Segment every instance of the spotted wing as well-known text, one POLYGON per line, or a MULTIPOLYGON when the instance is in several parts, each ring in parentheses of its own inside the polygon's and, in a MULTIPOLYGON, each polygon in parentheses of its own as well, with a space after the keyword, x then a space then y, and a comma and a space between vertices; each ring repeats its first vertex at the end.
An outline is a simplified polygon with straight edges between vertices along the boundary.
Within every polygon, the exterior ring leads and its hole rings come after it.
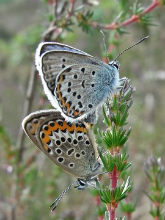
POLYGON ((98 171, 99 164, 96 158, 97 151, 96 151, 88 134, 87 128, 83 123, 79 122, 75 123, 66 122, 59 112, 52 110, 41 111, 35 112, 29 115, 23 120, 22 124, 23 128, 27 135, 41 151, 49 157, 54 163, 62 168, 69 173, 79 178, 86 178, 95 175, 98 171))
POLYGON ((109 71, 103 66, 92 64, 86 63, 82 64, 83 63, 79 64, 73 65, 67 67, 58 74, 56 82, 56 86, 55 95, 59 105, 65 115, 73 119, 80 119, 87 115, 90 112, 95 110, 107 97, 109 93, 114 91, 115 84, 113 76, 109 74, 111 70, 109 67, 109 71))
MULTIPOLYGON (((64 113, 65 116, 66 112, 69 120, 71 115, 77 118, 83 113, 84 114, 90 110, 93 110, 90 104, 91 100, 97 103, 95 99, 96 99, 96 91, 91 98, 91 92, 96 90, 100 93, 98 89, 102 91, 104 90, 101 88, 105 86, 101 84, 101 82, 105 83, 103 79, 99 84, 97 80, 100 78, 101 73, 103 78, 107 78, 107 73, 109 78, 111 78, 111 73, 108 72, 113 72, 107 64, 96 58, 84 52, 66 45, 55 43, 41 43, 38 48, 36 54, 36 64, 40 74, 44 88, 45 92, 52 104, 55 108, 59 107, 58 109, 64 113), (66 88, 71 89, 76 92, 79 88, 82 92, 86 91, 84 99, 88 98, 89 102, 87 108, 81 107, 80 99, 74 103, 75 106, 71 105, 70 108, 73 109, 71 114, 64 110, 64 108, 69 108, 70 103, 66 104, 68 103, 70 98, 75 98, 75 93, 71 92, 69 94, 69 100, 63 93, 61 98, 67 98, 67 102, 65 102, 65 106, 61 106, 62 99, 60 99, 60 95, 61 91, 57 87, 56 83, 58 75, 58 85, 60 85, 62 81, 60 81, 64 75, 70 75, 63 87, 65 90, 64 94, 67 92, 66 88), (79 115, 76 110, 75 112, 73 107, 78 107, 80 108, 79 115), (68 83, 70 78, 71 82, 73 76, 73 85, 69 86, 68 83), (74 85, 75 89, 72 88, 74 85), (77 79, 75 78, 77 74, 77 79), (106 75, 106 77, 103 76, 106 75)), ((101 92, 101 96, 103 96, 103 92, 101 92)), ((103 97, 99 97, 101 101, 103 97)))

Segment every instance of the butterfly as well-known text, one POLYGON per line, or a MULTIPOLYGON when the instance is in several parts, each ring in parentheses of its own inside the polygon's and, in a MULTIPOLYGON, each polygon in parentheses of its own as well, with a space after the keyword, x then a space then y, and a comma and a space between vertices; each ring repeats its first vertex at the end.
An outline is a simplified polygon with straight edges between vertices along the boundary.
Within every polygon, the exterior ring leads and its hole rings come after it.
POLYGON ((74 121, 87 118, 86 121, 90 123, 96 123, 97 119, 97 110, 99 106, 103 103, 108 96, 113 96, 120 84, 119 75, 119 63, 115 60, 107 64, 99 59, 88 54, 82 51, 67 45, 62 44, 54 42, 46 42, 44 43, 40 43, 36 52, 35 62, 41 78, 45 93, 53 106, 60 111, 62 115, 66 120, 70 121, 74 121))
MULTIPOLYGON (((70 174, 77 178, 76 185, 75 187, 79 189, 83 189, 97 181, 97 176, 102 170, 102 164, 98 158, 97 146, 92 136, 92 131, 87 124, 79 121, 73 123, 66 121, 59 111, 55 110, 43 110, 41 111, 36 111, 25 117, 22 123, 22 126, 26 134, 41 151, 51 160, 58 166, 70 174)), ((53 203, 51 206, 53 211, 55 209, 57 204, 66 192, 73 184, 71 184, 53 203)))

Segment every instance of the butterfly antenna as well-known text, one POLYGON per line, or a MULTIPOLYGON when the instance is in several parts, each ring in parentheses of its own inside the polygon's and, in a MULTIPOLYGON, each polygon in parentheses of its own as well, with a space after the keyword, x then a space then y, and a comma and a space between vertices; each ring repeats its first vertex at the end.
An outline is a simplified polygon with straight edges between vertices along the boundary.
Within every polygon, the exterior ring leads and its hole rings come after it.
POLYGON ((105 36, 103 31, 101 29, 100 32, 103 36, 103 44, 106 52, 106 56, 108 60, 108 62, 110 62, 107 49, 105 41, 105 36))
POLYGON ((57 197, 57 200, 56 198, 52 204, 51 204, 49 208, 51 208, 51 212, 53 212, 56 208, 58 204, 61 200, 63 197, 72 186, 76 183, 77 183, 77 181, 72 183, 57 197))
POLYGON ((116 55, 118 56, 113 60, 116 61, 119 56, 121 56, 125 51, 126 51, 130 49, 139 44, 145 40, 149 38, 149 36, 147 36, 145 37, 138 42, 131 46, 127 48, 120 53, 118 54, 120 55, 116 55))

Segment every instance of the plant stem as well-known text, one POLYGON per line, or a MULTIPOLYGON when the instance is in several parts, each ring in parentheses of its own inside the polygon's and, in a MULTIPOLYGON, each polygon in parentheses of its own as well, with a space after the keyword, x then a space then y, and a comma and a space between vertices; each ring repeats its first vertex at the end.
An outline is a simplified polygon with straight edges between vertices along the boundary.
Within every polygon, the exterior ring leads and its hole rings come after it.
POLYGON ((153 0, 152 4, 144 10, 141 14, 141 16, 144 14, 146 14, 153 10, 158 6, 160 5, 159 1, 155 0, 153 0))
POLYGON ((128 19, 121 23, 117 23, 117 24, 113 22, 114 23, 108 24, 103 24, 95 22, 89 22, 91 26, 94 26, 92 27, 102 29, 109 30, 114 30, 118 28, 120 28, 124 26, 126 26, 133 23, 137 22, 143 15, 148 13, 155 9, 157 7, 161 5, 161 3, 157 0, 153 0, 152 4, 150 5, 143 11, 138 15, 132 15, 131 18, 128 19))
POLYGON ((110 220, 114 220, 116 215, 116 211, 115 213, 116 209, 113 207, 111 207, 110 212, 110 220))
POLYGON ((100 216, 99 215, 98 220, 104 220, 104 216, 100 216))
MULTIPOLYGON (((109 177, 111 181, 111 190, 114 190, 117 186, 118 176, 117 169, 116 165, 115 165, 112 172, 109 174, 109 177)), ((109 216, 110 220, 114 220, 116 215, 116 209, 117 205, 112 201, 111 200, 110 204, 107 204, 106 207, 109 214, 109 216)))
POLYGON ((70 0, 70 5, 69 16, 68 17, 72 16, 74 11, 75 0, 70 0))
POLYGON ((117 182, 118 178, 117 173, 117 168, 115 165, 114 168, 110 177, 111 179, 111 189, 114 190, 117 186, 117 182))
MULTIPOLYGON (((117 186, 118 177, 117 173, 117 169, 116 164, 113 169, 112 173, 109 174, 109 175, 111 182, 111 190, 114 190, 117 186)), ((116 215, 116 208, 115 204, 112 203, 114 202, 111 202, 110 207, 109 213, 110 215, 110 220, 114 220, 114 219, 116 215)))
POLYGON ((112 220, 111 215, 111 209, 110 204, 107 204, 106 207, 109 214, 109 220, 112 220))
POLYGON ((130 213, 126 213, 127 219, 130 220, 132 219, 132 214, 130 213))
POLYGON ((109 220, 114 220, 116 215, 115 210, 116 210, 111 204, 107 204, 106 207, 109 214, 109 220))
MULTIPOLYGON (((26 96, 23 108, 23 118, 28 114, 31 109, 32 104, 34 96, 35 86, 36 84, 37 72, 33 64, 32 67, 31 72, 27 89, 26 94, 26 96)), ((24 132, 22 128, 22 125, 20 125, 20 127, 17 139, 17 144, 16 142, 17 148, 19 151, 18 161, 21 162, 23 158, 24 145, 23 141, 24 143, 24 136, 25 138, 24 132)))

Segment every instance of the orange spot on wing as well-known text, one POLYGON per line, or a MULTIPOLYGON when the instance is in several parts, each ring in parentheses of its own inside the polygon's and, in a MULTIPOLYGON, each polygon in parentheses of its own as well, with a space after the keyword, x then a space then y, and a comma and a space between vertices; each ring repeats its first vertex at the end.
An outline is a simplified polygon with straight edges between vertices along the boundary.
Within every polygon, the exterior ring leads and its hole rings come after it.
POLYGON ((88 133, 87 132, 86 128, 82 127, 76 127, 76 132, 80 131, 84 133, 88 133))
POLYGON ((63 107, 65 107, 65 101, 63 97, 61 100, 60 100, 63 107))
MULTIPOLYGON (((41 140, 46 144, 50 139, 49 137, 48 134, 45 133, 45 137, 41 140)), ((44 132, 45 132, 45 131, 44 130, 44 132)))
POLYGON ((44 144, 44 146, 43 146, 46 151, 48 150, 48 146, 44 144))
POLYGON ((65 104, 66 108, 67 112, 68 112, 70 108, 70 104, 68 103, 65 104))
POLYGON ((63 80, 63 76, 62 74, 59 78, 58 82, 62 82, 63 80))
POLYGON ((60 126, 59 124, 58 127, 60 130, 64 130, 67 129, 67 125, 65 121, 63 121, 63 125, 60 126))
POLYGON ((70 126, 67 125, 67 129, 69 132, 73 132, 75 129, 76 128, 74 124, 73 124, 70 126))
POLYGON ((33 135, 35 135, 36 129, 37 131, 38 124, 33 124, 35 123, 30 122, 31 130, 30 128, 30 133, 33 135))
POLYGON ((62 84, 57 84, 57 86, 56 91, 59 92, 61 85, 62 84))
POLYGON ((80 113, 79 112, 75 110, 74 113, 75 117, 76 116, 80 113))
POLYGON ((43 128, 42 132, 43 131, 45 135, 43 139, 42 140, 44 144, 44 149, 47 150, 48 150, 48 148, 46 144, 46 143, 50 141, 50 137, 49 137, 54 130, 54 132, 58 130, 58 129, 62 130, 66 130, 65 129, 69 132, 73 132, 74 131, 79 132, 83 132, 85 135, 87 132, 86 128, 81 126, 82 127, 78 126, 76 128, 75 124, 71 124, 70 127, 66 121, 65 122, 64 120, 62 125, 60 125, 56 122, 54 122, 54 126, 53 127, 49 125, 48 124, 48 129, 46 132, 43 128), (46 149, 45 147, 46 145, 46 149))

